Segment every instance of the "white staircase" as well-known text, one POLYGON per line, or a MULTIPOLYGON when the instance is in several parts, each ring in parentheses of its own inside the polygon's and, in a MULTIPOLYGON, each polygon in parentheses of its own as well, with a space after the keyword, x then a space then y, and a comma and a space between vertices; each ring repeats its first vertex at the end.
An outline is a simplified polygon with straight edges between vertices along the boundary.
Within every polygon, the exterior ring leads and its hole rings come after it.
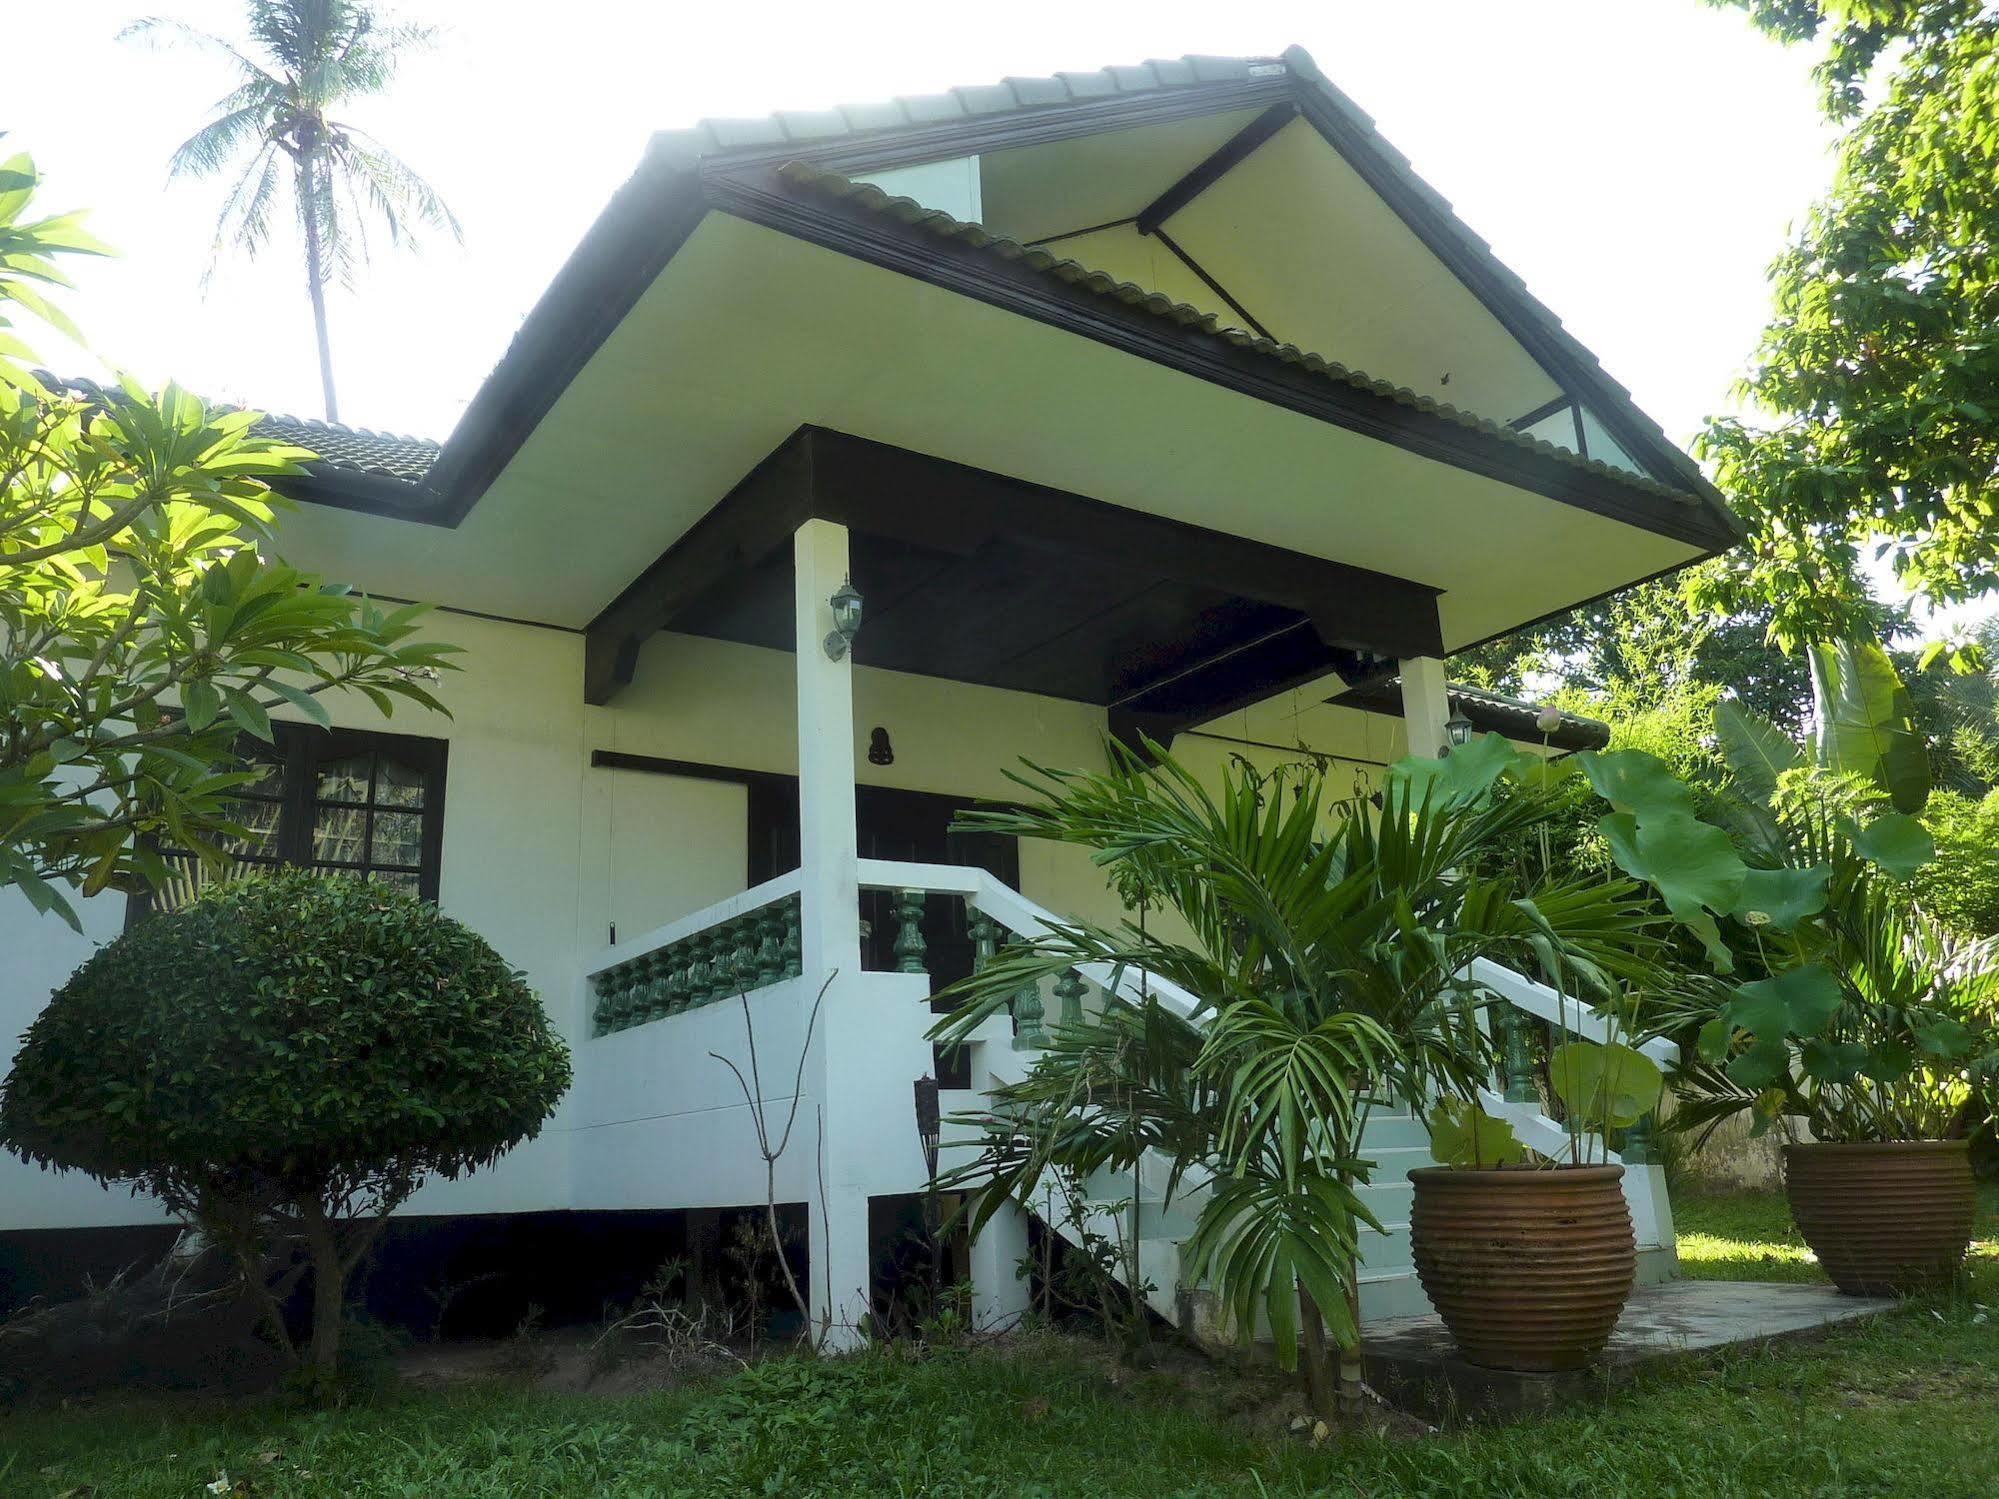
MULTIPOLYGON (((1363 1136, 1363 1157, 1375 1163, 1361 1195, 1383 1227, 1360 1232, 1360 1301, 1363 1321, 1428 1312, 1409 1252, 1410 1170, 1433 1164, 1424 1123, 1403 1108, 1379 1106, 1370 1114, 1363 1136)), ((1181 1285, 1179 1245, 1190 1232, 1201 1207, 1203 1182, 1191 1172, 1167 1201, 1168 1161, 1149 1155, 1134 1173, 1100 1173, 1082 1186, 1082 1220, 1113 1243, 1127 1243, 1136 1217, 1138 1271, 1154 1310, 1177 1325, 1187 1312, 1181 1285)), ((979 869, 862 860, 862 886, 956 894, 1008 932, 1030 939, 1061 923, 1055 916, 979 869)), ((986 1106, 986 1089, 1022 1078, 1035 1053, 1015 1048, 1013 1022, 1003 1014, 989 1018, 971 1038, 974 1088, 943 1095, 946 1116, 975 1114, 986 1106)), ((1656 1167, 1635 1166, 1626 1173, 1625 1190, 1641 1255, 1641 1281, 1670 1275, 1673 1237, 1661 1174, 1656 1167)), ((1609 1039, 1600 1021, 1545 986, 1481 959, 1471 969, 1471 978, 1532 1016, 1562 1023, 1574 1034, 1598 1041, 1609 1039)), ((1566 1127, 1529 1104, 1510 1102, 1489 1088, 1480 1097, 1486 1111, 1511 1121, 1523 1142, 1548 1154, 1565 1154, 1572 1142, 1566 1127)), ((1129 999, 1144 993, 1198 1024, 1199 1001, 1168 980, 1127 970, 1118 983, 1129 999)), ((1043 1223, 1073 1239, 1076 1213, 1052 1186, 1044 1185, 1042 1199, 1027 1205, 1043 1223)), ((1094 1001, 1114 977, 1104 965, 1080 965, 1094 1001)), ((1586 1141, 1592 1159, 1620 1164, 1620 1157, 1598 1140, 1586 1141)), ((1650 1042, 1643 1048, 1661 1060, 1672 1054, 1668 1043, 1650 1042)), ((975 1137, 967 1130, 954 1143, 968 1146, 975 1137)))

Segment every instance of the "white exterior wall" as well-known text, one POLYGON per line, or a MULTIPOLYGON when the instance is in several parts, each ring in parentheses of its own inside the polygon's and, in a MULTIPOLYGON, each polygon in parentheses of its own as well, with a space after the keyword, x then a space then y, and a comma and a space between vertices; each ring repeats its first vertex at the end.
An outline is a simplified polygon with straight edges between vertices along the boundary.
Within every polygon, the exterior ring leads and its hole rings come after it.
MULTIPOLYGON (((440 902, 527 973, 577 1057, 577 1083, 541 1136, 488 1171, 423 1188, 406 1208, 414 1214, 729 1204, 761 1200, 762 1180, 732 1080, 718 1062, 689 1069, 685 1056, 742 1055, 740 1009, 731 1005, 590 1041, 583 968, 617 930, 627 938, 744 889, 747 864, 744 789, 736 784, 589 766, 591 751, 602 749, 789 774, 796 771, 794 660, 789 653, 677 635, 658 635, 643 650, 634 682, 607 708, 583 704, 581 635, 439 612, 432 633, 464 647, 463 668, 440 684, 451 719, 407 709, 386 722, 358 697, 328 700, 337 724, 448 738, 440 902)), ((864 783, 967 796, 1017 795, 1003 772, 1024 757, 1052 766, 1100 765, 1105 713, 1088 705, 854 667, 855 776, 864 783), (890 730, 896 763, 875 767, 864 756, 871 728, 890 730)), ((1356 776, 1401 753, 1398 723, 1323 705, 1294 693, 1208 726, 1231 741, 1186 736, 1175 749, 1190 765, 1219 767, 1232 752, 1269 766, 1296 754, 1232 741, 1297 744, 1350 758, 1356 776)), ((0 1037, 19 1037, 56 984, 124 925, 124 896, 83 902, 84 936, 0 891, 0 1037)), ((55 1176, 0 1154, 0 1230, 160 1222, 159 1209, 77 1175, 55 1176)), ((1123 914, 1084 851, 1025 841, 1020 850, 1023 893, 1054 911, 1113 922, 1123 914)), ((924 1070, 921 1006, 910 998, 911 1030, 899 1027, 854 1086, 895 1090, 896 1137, 884 1141, 877 1191, 904 1190, 920 1175, 912 1128, 900 1131, 909 1081, 924 1070)), ((755 1002, 771 1028, 764 1077, 773 1098, 787 1089, 796 1064, 800 983, 762 991, 755 1002)), ((903 1008, 890 992, 922 981, 872 974, 847 1009, 903 1008)), ((787 1174, 812 1160, 807 1118, 788 1158, 787 1174)), ((781 1188, 792 1201, 809 1198, 800 1181, 781 1188)))

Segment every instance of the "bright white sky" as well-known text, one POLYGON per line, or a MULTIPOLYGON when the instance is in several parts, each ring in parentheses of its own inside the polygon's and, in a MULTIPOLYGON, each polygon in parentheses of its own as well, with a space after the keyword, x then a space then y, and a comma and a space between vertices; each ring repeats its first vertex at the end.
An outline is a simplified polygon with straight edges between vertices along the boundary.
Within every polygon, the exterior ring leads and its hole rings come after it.
MULTIPOLYGON (((564 257, 638 159, 649 133, 712 115, 751 115, 1196 52, 1243 55, 1300 43, 1672 434, 1683 439, 1725 396, 1768 311, 1763 269, 1830 171, 1803 53, 1776 48, 1741 18, 1692 0, 1286 0, 1047 7, 880 3, 689 6, 609 0, 406 0, 396 14, 443 27, 440 47, 410 64, 390 94, 351 113, 441 189, 465 225, 465 248, 439 241, 417 256, 384 250, 356 288, 331 294, 332 339, 344 419, 442 439, 564 257)), ((322 410, 296 234, 284 231, 255 264, 229 254, 205 297, 201 287, 223 183, 166 180, 165 159, 229 85, 226 65, 192 50, 162 52, 114 39, 133 15, 162 13, 235 38, 240 0, 94 0, 12 14, 0 126, 46 173, 45 208, 85 207, 122 259, 83 267, 68 304, 101 355, 154 384, 172 376, 210 396, 311 416, 322 410)), ((47 362, 81 373, 93 361, 39 337, 47 362)))

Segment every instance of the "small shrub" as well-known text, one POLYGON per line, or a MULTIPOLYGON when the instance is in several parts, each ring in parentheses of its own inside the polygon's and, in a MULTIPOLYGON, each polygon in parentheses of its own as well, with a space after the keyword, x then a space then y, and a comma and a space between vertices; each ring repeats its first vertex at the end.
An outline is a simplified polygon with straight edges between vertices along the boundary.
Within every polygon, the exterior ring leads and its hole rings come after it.
POLYGON ((325 1376, 336 1360, 345 1283, 384 1217, 428 1175, 454 1177, 487 1164, 539 1130, 570 1082, 569 1058, 529 986, 481 937, 419 898, 361 879, 288 870, 217 886, 185 909, 147 921, 100 950, 65 983, 31 1026, 0 1095, 0 1143, 33 1162, 147 1190, 236 1254, 281 1346, 290 1347, 278 1303, 298 1271, 270 1286, 263 1270, 275 1246, 301 1247, 314 1272, 312 1361, 325 1376))

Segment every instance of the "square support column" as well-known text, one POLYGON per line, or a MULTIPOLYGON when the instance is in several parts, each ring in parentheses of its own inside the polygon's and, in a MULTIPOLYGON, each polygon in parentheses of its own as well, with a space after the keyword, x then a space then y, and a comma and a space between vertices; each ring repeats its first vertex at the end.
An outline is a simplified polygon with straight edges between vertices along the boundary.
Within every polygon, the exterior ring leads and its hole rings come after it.
POLYGON ((836 1352, 858 1346, 871 1290, 866 1190, 856 1196, 848 1158, 859 1135, 845 1115, 853 1082, 848 1056, 866 994, 861 972, 855 778, 855 747, 851 654, 831 659, 823 643, 834 627, 830 599, 849 577, 849 539, 846 527, 812 518, 794 535, 795 635, 801 872, 801 953, 804 977, 815 988, 832 978, 820 1011, 811 1076, 819 1095, 813 1129, 800 1128, 794 1143, 821 1153, 814 1179, 824 1183, 823 1198, 810 1203, 810 1300, 814 1328, 827 1327, 825 1347, 836 1352))
POLYGON ((1426 758, 1436 758, 1448 739, 1447 723, 1450 713, 1444 662, 1436 657, 1403 658, 1399 664, 1407 753, 1426 758))

